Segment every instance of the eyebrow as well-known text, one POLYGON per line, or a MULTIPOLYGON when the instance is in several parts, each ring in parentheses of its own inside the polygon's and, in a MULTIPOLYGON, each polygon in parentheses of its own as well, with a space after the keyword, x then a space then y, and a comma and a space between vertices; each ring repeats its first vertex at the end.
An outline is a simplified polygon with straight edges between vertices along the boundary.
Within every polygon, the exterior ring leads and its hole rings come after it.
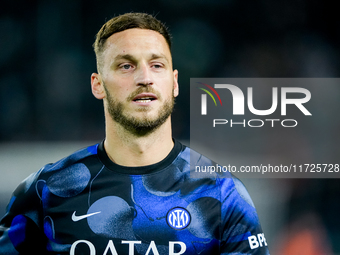
POLYGON ((163 54, 152 54, 151 56, 151 60, 158 59, 165 59, 168 63, 169 61, 165 55, 163 54))
POLYGON ((118 55, 114 58, 114 62, 118 60, 128 60, 134 62, 136 62, 136 60, 132 55, 128 54, 120 54, 118 55))
MULTIPOLYGON (((137 59, 133 56, 129 54, 118 54, 114 59, 113 63, 119 60, 127 60, 135 63, 136 61, 137 63, 137 59)), ((161 59, 165 59, 169 64, 169 60, 167 58, 164 54, 158 54, 152 53, 154 54, 151 54, 150 60, 161 59)))

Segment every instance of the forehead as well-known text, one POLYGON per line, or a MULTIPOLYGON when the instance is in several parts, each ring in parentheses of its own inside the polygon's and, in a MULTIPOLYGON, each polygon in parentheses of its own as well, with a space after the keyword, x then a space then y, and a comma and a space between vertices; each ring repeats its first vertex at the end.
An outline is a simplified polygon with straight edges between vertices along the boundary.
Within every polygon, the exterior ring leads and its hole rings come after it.
POLYGON ((134 28, 132 29, 128 29, 114 34, 109 37, 105 43, 105 47, 104 54, 116 54, 139 53, 148 53, 153 51, 161 53, 171 58, 171 55, 169 47, 164 37, 159 33, 155 31, 146 29, 134 28))

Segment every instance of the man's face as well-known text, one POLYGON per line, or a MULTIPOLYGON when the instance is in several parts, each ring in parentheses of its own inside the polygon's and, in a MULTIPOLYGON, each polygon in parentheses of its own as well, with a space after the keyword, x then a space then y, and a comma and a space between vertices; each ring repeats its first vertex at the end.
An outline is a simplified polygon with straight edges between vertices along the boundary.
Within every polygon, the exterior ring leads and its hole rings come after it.
POLYGON ((104 100, 104 104, 112 119, 117 122, 130 131, 140 133, 145 133, 153 130, 161 125, 168 120, 173 108, 174 102, 174 97, 178 96, 177 70, 173 71, 171 55, 169 48, 163 36, 156 31, 141 29, 129 29, 124 31, 114 34, 106 41, 105 49, 102 56, 102 69, 100 74, 105 93, 104 100))

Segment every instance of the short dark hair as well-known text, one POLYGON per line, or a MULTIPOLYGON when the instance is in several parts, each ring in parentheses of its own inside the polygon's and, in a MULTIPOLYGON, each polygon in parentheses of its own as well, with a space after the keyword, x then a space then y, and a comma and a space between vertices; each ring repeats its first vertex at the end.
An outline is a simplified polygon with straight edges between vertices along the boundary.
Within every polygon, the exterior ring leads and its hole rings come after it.
POLYGON ((112 34, 120 32, 129 29, 136 28, 153 30, 161 34, 165 39, 171 52, 171 36, 169 32, 167 27, 160 21, 153 16, 149 14, 145 13, 125 13, 125 14, 117 16, 111 19, 104 24, 96 35, 96 39, 93 45, 96 56, 97 62, 97 67, 99 70, 100 56, 104 50, 106 41, 112 34))

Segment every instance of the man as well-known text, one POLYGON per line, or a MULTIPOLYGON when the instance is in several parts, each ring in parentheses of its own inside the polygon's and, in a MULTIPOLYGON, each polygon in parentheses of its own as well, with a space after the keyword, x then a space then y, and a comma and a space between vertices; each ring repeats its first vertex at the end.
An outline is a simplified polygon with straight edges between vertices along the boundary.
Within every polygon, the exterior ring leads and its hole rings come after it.
POLYGON ((190 171, 196 167, 190 165, 190 155, 201 166, 214 164, 210 160, 172 139, 170 116, 174 105, 174 98, 179 95, 178 72, 172 66, 170 35, 164 25, 152 16, 140 13, 128 13, 109 20, 99 31, 94 45, 97 61, 98 72, 91 75, 92 92, 95 97, 103 100, 106 123, 106 137, 103 142, 79 151, 53 164, 47 165, 24 181, 16 190, 8 206, 8 212, 1 221, 0 240, 0 254, 173 254, 268 254, 267 245, 259 224, 258 217, 247 192, 240 181, 230 175, 227 179, 216 176, 198 179, 190 178, 190 171))

